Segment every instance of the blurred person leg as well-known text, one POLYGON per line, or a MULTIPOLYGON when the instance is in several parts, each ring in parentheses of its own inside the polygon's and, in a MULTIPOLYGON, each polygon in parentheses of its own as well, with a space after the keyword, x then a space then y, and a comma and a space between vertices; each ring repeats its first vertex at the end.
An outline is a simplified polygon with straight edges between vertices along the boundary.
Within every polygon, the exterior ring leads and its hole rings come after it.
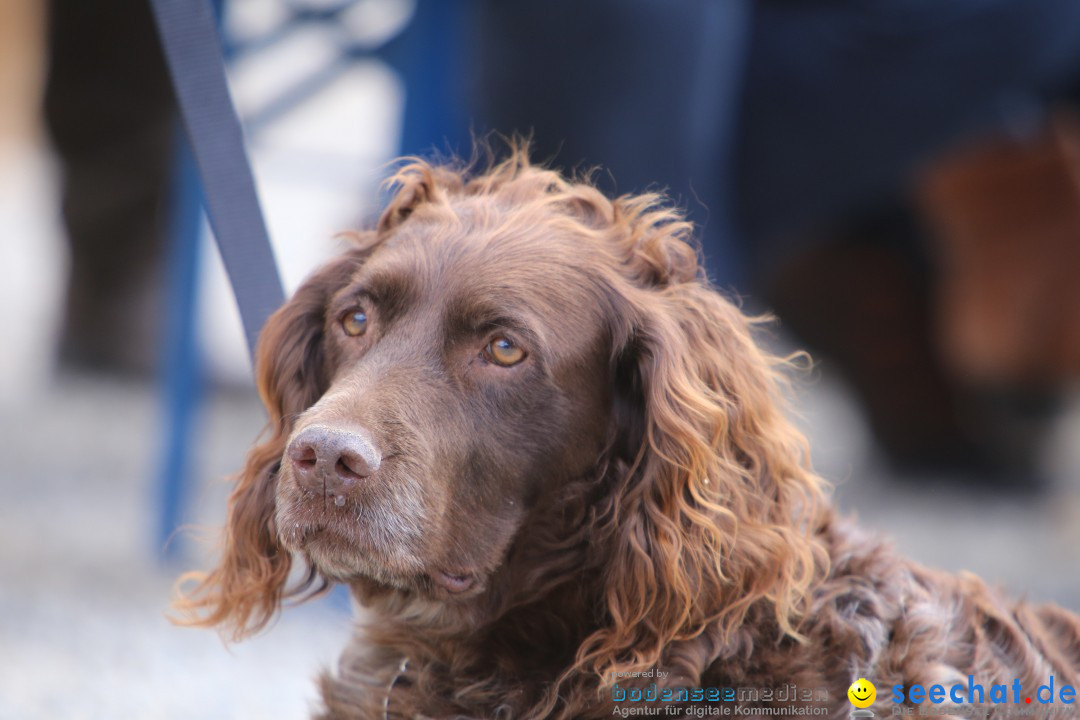
POLYGON ((780 236, 882 206, 909 192, 915 173, 942 151, 1003 132, 1029 135, 1038 130, 1047 100, 1067 95, 1080 81, 1080 4, 1070 0, 908 0, 904 1, 757 0, 754 10, 739 117, 735 183, 737 218, 751 244, 768 248, 780 236))
POLYGON ((553 0, 542 3, 479 2, 474 100, 478 129, 532 135, 536 158, 583 171, 598 165, 603 173, 596 179, 605 191, 619 193, 664 190, 686 209, 701 231, 709 275, 723 287, 741 286, 742 264, 737 245, 732 242, 728 208, 731 135, 742 72, 751 3, 744 0, 669 2, 662 0, 604 0, 584 4, 573 0, 553 0))
POLYGON ((0 5, 0 151, 6 152, 10 146, 27 144, 37 140, 39 119, 36 112, 40 82, 42 13, 35 0, 11 0, 0 5))
POLYGON ((60 351, 61 362, 68 367, 147 375, 155 366, 161 299, 163 231, 175 137, 172 91, 147 3, 122 0, 52 0, 48 20, 49 59, 45 101, 46 120, 62 167, 63 217, 70 240, 71 265, 60 351))
POLYGON ((998 428, 996 447, 1005 456, 1020 456, 1040 439, 1047 420, 1064 407, 1063 390, 1080 378, 1080 288, 1074 275, 1080 266, 1080 118, 1075 107, 1054 112, 1038 134, 1028 139, 1001 137, 949 153, 930 164, 919 187, 920 205, 935 231, 934 254, 939 271, 935 291, 937 341, 943 361, 954 379, 967 390, 980 423, 998 428))
POLYGON ((0 227, 4 228, 0 245, 0 336, 5 344, 0 356, 0 407, 34 399, 50 379, 55 343, 55 333, 65 256, 59 223, 55 218, 55 182, 50 154, 44 146, 40 111, 43 80, 45 10, 37 0, 7 0, 0 4, 0 227))
POLYGON ((946 4, 923 0, 903 3, 761 0, 755 7, 737 144, 735 218, 744 233, 752 274, 787 326, 838 366, 852 383, 888 456, 900 466, 921 470, 968 471, 967 478, 986 478, 995 472, 1002 483, 1025 487, 1032 477, 1037 440, 1052 413, 1052 403, 996 403, 994 413, 945 360, 939 336, 936 287, 942 270, 935 232, 920 225, 912 197, 917 172, 948 149, 1004 133, 1026 136, 1037 131, 1047 102, 1066 94, 1080 76, 1080 4, 1065 0, 960 0, 946 4))
POLYGON ((965 396, 947 372, 935 342, 934 272, 922 242, 927 238, 911 206, 898 202, 820 231, 817 237, 800 239, 807 247, 795 255, 774 260, 761 290, 785 326, 810 348, 823 367, 837 371, 848 383, 862 404, 877 441, 895 467, 915 478, 926 472, 975 473, 983 477, 997 474, 1001 464, 980 445, 980 434, 965 415, 965 396))

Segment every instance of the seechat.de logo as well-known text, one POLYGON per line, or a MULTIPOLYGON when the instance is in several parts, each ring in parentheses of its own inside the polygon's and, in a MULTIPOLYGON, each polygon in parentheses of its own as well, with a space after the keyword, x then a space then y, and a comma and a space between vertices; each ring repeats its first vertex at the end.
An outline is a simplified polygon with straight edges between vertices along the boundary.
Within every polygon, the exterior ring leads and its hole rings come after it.
POLYGON ((876 699, 876 687, 869 681, 864 678, 860 678, 849 686, 847 695, 850 702, 857 709, 852 711, 850 717, 853 718, 867 718, 874 717, 873 711, 868 709, 876 699))

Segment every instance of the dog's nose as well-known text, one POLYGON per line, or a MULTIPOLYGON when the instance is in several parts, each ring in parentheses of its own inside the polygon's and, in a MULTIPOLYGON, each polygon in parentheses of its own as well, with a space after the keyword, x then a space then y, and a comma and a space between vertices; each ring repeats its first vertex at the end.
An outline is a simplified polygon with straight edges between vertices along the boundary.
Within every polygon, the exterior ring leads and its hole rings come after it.
POLYGON ((342 430, 321 426, 313 426, 303 430, 289 443, 286 453, 291 462, 295 476, 300 485, 310 491, 336 496, 343 496, 360 480, 371 475, 378 469, 381 462, 381 455, 369 435, 361 430, 342 430))

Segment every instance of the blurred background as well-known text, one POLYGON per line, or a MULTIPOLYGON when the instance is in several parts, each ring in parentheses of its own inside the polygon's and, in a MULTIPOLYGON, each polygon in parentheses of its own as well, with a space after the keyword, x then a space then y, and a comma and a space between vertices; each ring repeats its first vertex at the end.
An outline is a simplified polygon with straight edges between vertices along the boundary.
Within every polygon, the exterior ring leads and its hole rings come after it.
MULTIPOLYGON (((220 7, 231 88, 241 116, 278 264, 288 291, 340 246, 333 234, 365 224, 378 211, 385 164, 400 153, 470 153, 472 135, 531 133, 538 157, 570 171, 602 166, 599 182, 610 193, 665 189, 697 222, 710 278, 751 312, 773 312, 779 320, 766 341, 781 351, 807 347, 816 363, 800 380, 797 405, 819 472, 836 484, 837 503, 924 564, 978 573, 1012 594, 1080 609, 1080 5, 1070 0, 723 0, 500 3, 493 0, 226 0, 220 7)), ((263 423, 231 290, 199 215, 167 73, 147 6, 122 0, 5 0, 0 15, 0 456, 0 718, 304 718, 316 697, 311 679, 343 647, 351 620, 347 602, 336 596, 288 612, 267 634, 228 648, 212 632, 172 627, 164 615, 179 571, 210 566, 229 482, 263 423)))

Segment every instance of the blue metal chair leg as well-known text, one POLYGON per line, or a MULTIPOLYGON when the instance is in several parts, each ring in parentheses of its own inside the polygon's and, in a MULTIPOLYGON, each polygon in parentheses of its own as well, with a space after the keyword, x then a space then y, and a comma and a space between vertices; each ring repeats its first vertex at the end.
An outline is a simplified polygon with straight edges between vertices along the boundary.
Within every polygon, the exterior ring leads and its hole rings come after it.
POLYGON ((162 345, 165 438, 160 473, 160 513, 157 530, 157 543, 165 560, 176 559, 183 551, 176 533, 183 519, 190 484, 192 437, 201 398, 202 375, 196 328, 198 277, 202 212, 202 191, 190 148, 178 131, 175 175, 170 226, 166 326, 162 345))

